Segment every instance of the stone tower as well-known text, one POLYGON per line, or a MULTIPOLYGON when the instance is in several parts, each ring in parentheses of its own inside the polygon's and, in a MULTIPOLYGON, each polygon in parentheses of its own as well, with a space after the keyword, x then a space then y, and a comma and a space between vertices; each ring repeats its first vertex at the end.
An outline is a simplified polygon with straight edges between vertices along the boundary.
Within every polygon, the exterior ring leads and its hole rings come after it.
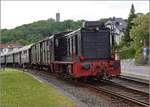
POLYGON ((58 13, 60 12, 56 13, 56 22, 60 22, 60 13, 58 13))

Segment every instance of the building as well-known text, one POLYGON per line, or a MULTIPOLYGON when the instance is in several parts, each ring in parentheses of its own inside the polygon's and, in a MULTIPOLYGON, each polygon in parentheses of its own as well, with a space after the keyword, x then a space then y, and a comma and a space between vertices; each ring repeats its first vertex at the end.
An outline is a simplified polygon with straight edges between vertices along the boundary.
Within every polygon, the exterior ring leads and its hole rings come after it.
POLYGON ((60 22, 60 13, 56 13, 56 22, 60 22))
POLYGON ((16 44, 0 44, 0 54, 4 54, 13 50, 14 50, 18 49, 22 47, 22 45, 16 44))
POLYGON ((119 44, 121 40, 124 35, 124 32, 127 26, 127 22, 123 19, 121 18, 117 18, 113 17, 113 18, 106 19, 108 20, 105 22, 106 27, 108 25, 113 25, 114 29, 116 43, 119 44))

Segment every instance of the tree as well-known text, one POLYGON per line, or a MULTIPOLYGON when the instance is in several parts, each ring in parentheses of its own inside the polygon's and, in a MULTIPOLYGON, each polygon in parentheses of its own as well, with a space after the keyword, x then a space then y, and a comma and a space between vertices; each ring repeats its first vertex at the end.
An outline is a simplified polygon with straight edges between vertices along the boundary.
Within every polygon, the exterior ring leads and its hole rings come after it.
POLYGON ((135 63, 138 64, 146 64, 148 60, 148 54, 145 59, 143 55, 142 52, 143 54, 143 49, 144 45, 149 46, 149 21, 150 13, 145 14, 147 15, 140 15, 136 18, 133 20, 134 25, 130 31, 130 35, 131 35, 134 41, 133 42, 133 46, 136 51, 135 58, 135 63))
POLYGON ((51 18, 47 19, 49 20, 42 20, 28 24, 25 24, 21 26, 19 26, 13 29, 1 29, 1 42, 4 43, 21 43, 19 44, 25 45, 36 42, 40 40, 45 38, 46 37, 50 36, 54 33, 70 30, 74 30, 82 26, 82 24, 83 20, 74 21, 72 20, 67 20, 60 22, 55 22, 55 20, 51 18))
POLYGON ((125 31, 125 35, 123 41, 124 39, 124 42, 128 45, 126 46, 130 46, 131 39, 130 32, 131 27, 132 29, 133 23, 133 19, 136 18, 135 9, 133 4, 132 3, 129 16, 127 22, 127 27, 125 31))
POLYGON ((130 31, 130 34, 134 41, 133 40, 133 45, 136 50, 142 47, 143 47, 144 43, 148 46, 149 42, 149 28, 148 30, 149 26, 149 21, 150 13, 145 14, 147 15, 141 15, 134 19, 133 22, 134 25, 130 31))

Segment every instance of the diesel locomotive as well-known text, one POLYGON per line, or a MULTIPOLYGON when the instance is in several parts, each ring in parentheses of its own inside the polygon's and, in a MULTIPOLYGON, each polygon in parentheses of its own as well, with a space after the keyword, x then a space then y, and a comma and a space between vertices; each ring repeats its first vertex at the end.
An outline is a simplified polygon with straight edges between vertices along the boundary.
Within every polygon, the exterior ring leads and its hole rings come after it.
POLYGON ((111 29, 107 27, 102 23, 98 21, 89 21, 84 23, 84 25, 80 28, 74 31, 71 31, 56 33, 47 38, 36 43, 32 44, 11 52, 1 55, 1 64, 3 65, 10 66, 14 66, 38 68, 48 68, 50 72, 52 72, 56 73, 60 75, 68 75, 74 78, 86 78, 91 77, 99 79, 108 79, 110 78, 119 76, 121 72, 120 61, 116 56, 115 51, 114 45, 115 43, 114 35, 111 29))

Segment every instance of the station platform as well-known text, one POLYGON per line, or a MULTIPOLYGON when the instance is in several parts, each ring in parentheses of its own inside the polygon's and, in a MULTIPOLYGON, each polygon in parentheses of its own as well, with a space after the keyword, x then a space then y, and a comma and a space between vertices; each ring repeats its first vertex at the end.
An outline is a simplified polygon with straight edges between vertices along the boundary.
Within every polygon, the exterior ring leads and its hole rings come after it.
POLYGON ((133 77, 141 79, 150 80, 150 65, 141 66, 137 66, 135 65, 133 60, 122 60, 121 63, 121 71, 122 71, 121 75, 133 77))

